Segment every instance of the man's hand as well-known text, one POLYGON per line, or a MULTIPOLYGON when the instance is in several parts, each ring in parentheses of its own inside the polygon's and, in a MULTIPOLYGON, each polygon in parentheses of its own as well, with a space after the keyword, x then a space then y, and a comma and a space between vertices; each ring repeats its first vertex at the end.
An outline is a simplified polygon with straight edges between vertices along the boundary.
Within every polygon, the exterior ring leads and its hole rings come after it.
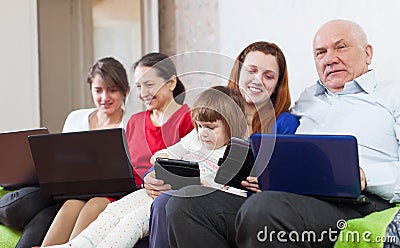
POLYGON ((258 181, 257 177, 252 177, 250 176, 246 178, 247 179, 241 182, 242 186, 246 187, 249 190, 253 192, 261 192, 261 190, 259 188, 258 181))
POLYGON ((362 191, 365 190, 366 186, 366 177, 364 171, 363 172, 362 168, 360 168, 360 173, 361 189, 362 191))
POLYGON ((144 188, 146 189, 146 193, 151 197, 154 199, 155 198, 163 192, 171 189, 171 185, 169 184, 164 184, 164 181, 162 180, 157 179, 155 176, 155 171, 150 171, 144 178, 144 188))

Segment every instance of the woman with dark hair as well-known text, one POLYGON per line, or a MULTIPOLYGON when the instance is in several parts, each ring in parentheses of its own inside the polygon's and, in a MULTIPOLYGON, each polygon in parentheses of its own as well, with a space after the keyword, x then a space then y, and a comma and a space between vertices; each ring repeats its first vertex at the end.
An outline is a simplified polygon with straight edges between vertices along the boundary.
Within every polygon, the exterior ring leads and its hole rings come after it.
MULTIPOLYGON (((177 76, 175 66, 170 58, 164 54, 158 53, 149 53, 144 56, 133 65, 134 79, 134 85, 137 96, 146 106, 147 110, 131 116, 126 126, 126 138, 137 187, 142 187, 142 177, 152 166, 150 163, 151 156, 157 151, 173 145, 193 129, 189 107, 183 103, 185 94, 185 87, 177 76)), ((93 222, 95 218, 90 219, 86 218, 85 226, 81 225, 79 231, 75 232, 66 239, 58 239, 56 243, 42 243, 45 246, 68 243, 66 246, 72 246, 75 241, 73 240, 79 233, 93 222)), ((87 214, 96 213, 96 217, 105 209, 104 213, 107 215, 107 211, 106 207, 110 201, 109 200, 105 206, 102 200, 100 207, 93 205, 87 208, 84 216, 91 216, 87 214)), ((60 237, 59 233, 66 228, 65 224, 56 226, 60 230, 51 234, 60 237)), ((154 196, 151 191, 144 191, 149 195, 151 200, 154 196)), ((72 221, 70 216, 67 221, 72 221)), ((119 201, 115 202, 118 206, 119 201)))
POLYGON ((176 84, 173 90, 173 95, 175 102, 181 105, 183 104, 185 97, 185 88, 183 84, 177 75, 176 69, 174 64, 172 60, 166 55, 161 53, 148 53, 139 60, 133 64, 133 71, 135 71, 137 67, 143 67, 152 68, 157 71, 157 75, 167 81, 174 77, 176 80, 176 84))
MULTIPOLYGON (((127 140, 132 162, 134 166, 136 184, 141 186, 143 176, 152 166, 150 163, 150 157, 157 151, 173 145, 193 129, 190 114, 190 109, 188 105, 183 103, 185 95, 185 87, 177 75, 176 69, 174 63, 168 56, 161 53, 150 53, 145 55, 133 65, 134 79, 135 79, 134 86, 136 93, 139 98, 145 105, 148 110, 133 115, 129 120, 126 127, 127 140)), ((154 198, 152 189, 146 192, 154 198)))
MULTIPOLYGON (((123 108, 125 99, 130 89, 126 72, 122 64, 114 58, 109 57, 100 59, 90 67, 87 77, 87 82, 91 91, 95 108, 75 110, 68 115, 64 125, 63 132, 81 131, 119 127, 122 127, 122 120, 124 112, 123 108)), ((59 202, 55 202, 51 197, 46 197, 41 194, 39 187, 25 187, 9 193, 2 197, 0 201, 0 222, 16 229, 23 229, 23 233, 16 247, 31 247, 42 242, 47 230, 60 207, 59 202)), ((58 213, 58 218, 65 217, 70 225, 65 225, 61 227, 64 231, 62 233, 69 237, 77 219, 81 211, 86 206, 96 205, 99 209, 86 214, 92 218, 96 218, 97 214, 113 199, 101 198, 94 198, 86 202, 75 200, 67 201, 58 213)), ((86 225, 84 219, 80 218, 76 225, 86 225)), ((52 228, 56 228, 54 223, 52 228)), ((51 240, 52 236, 47 238, 51 240)))
POLYGON ((70 113, 67 118, 64 125, 63 132, 67 132, 91 130, 111 128, 122 127, 122 121, 124 113, 124 106, 125 100, 129 92, 130 88, 126 72, 122 64, 114 58, 108 57, 99 60, 90 67, 86 80, 88 84, 92 94, 93 101, 96 107, 94 108, 76 110, 70 113))
MULTIPOLYGON (((121 63, 117 60, 111 57, 107 57, 99 60, 92 65, 89 70, 86 81, 89 86, 95 106, 95 108, 83 109, 72 111, 68 116, 64 125, 63 132, 71 132, 115 128, 123 128, 122 122, 124 114, 124 103, 130 89, 126 71, 121 63)), ((106 207, 111 202, 115 201, 115 198, 102 197, 95 197, 86 201, 74 199, 70 199, 64 202, 53 221, 43 241, 43 246, 53 245, 66 242, 77 235, 93 221, 106 207)))

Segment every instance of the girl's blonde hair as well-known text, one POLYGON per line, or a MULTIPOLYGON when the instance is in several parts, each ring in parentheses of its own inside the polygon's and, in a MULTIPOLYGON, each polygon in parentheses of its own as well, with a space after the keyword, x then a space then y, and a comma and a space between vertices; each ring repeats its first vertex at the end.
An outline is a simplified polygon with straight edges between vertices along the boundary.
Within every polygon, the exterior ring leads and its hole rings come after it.
POLYGON ((198 127, 195 121, 212 122, 219 120, 224 124, 225 130, 226 137, 233 137, 244 138, 247 132, 247 125, 244 113, 244 100, 241 94, 238 90, 229 88, 224 86, 215 86, 204 91, 199 95, 191 111, 192 120, 197 131, 198 127))

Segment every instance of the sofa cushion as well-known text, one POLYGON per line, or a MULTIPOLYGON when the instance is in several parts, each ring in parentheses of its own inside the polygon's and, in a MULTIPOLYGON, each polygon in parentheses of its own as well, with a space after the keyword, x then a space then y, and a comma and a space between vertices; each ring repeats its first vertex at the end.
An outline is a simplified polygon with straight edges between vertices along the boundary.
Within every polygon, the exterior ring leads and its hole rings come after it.
MULTIPOLYGON (((21 236, 22 232, 5 226, 0 224, 0 248, 4 248, 15 247, 21 236)), ((9 192, 5 190, 4 190, 0 187, 0 198, 5 194, 9 192)))

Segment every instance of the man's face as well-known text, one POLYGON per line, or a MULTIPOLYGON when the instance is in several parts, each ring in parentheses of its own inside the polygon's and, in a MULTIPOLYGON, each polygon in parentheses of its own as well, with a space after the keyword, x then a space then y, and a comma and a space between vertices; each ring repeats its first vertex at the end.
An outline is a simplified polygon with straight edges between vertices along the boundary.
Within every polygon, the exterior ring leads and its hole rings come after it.
POLYGON ((324 25, 317 33, 314 39, 313 45, 314 59, 317 72, 321 81, 330 91, 335 92, 343 91, 345 83, 353 80, 368 71, 368 66, 371 62, 372 56, 372 47, 362 39, 358 29, 355 29, 350 23, 337 22, 333 22, 324 25))

